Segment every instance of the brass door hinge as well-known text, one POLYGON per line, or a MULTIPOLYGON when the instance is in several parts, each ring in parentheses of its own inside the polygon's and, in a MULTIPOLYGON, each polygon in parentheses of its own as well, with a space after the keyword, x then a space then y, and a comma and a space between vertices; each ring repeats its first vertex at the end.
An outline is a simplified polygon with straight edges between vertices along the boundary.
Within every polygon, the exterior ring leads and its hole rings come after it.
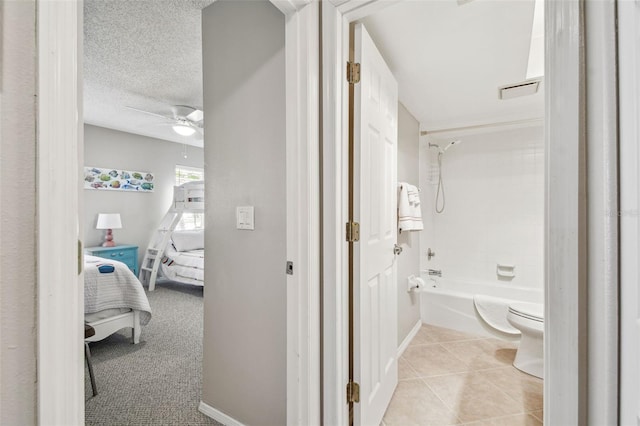
POLYGON ((355 242, 359 241, 360 234, 359 227, 359 223, 355 222, 348 222, 346 225, 346 241, 351 242, 355 242))
POLYGON ((77 240, 77 251, 78 249, 77 256, 78 263, 77 265, 78 269, 78 273, 76 274, 80 275, 82 273, 83 269, 84 262, 84 258, 82 246, 82 242, 79 240, 77 240))
POLYGON ((349 84, 355 84, 360 82, 360 63, 348 62, 347 63, 347 79, 349 84))
POLYGON ((360 401, 360 391, 359 384, 355 382, 349 382, 347 385, 347 403, 359 403, 360 401))

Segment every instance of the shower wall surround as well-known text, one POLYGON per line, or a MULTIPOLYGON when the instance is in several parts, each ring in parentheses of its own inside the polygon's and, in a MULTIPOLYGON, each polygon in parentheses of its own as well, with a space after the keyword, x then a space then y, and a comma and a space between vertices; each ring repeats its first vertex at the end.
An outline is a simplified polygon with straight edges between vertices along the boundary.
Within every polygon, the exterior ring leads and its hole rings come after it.
MULTIPOLYGON (((441 269, 443 277, 455 280, 509 283, 514 285, 535 288, 543 288, 544 164, 544 132, 542 124, 518 129, 498 129, 480 134, 458 136, 464 143, 446 152, 442 160, 442 169, 447 208, 440 214, 435 213, 435 201, 437 185, 437 149, 427 147, 427 137, 422 137, 420 143, 420 178, 422 207, 425 229, 421 234, 421 269, 432 268, 441 269), (515 265, 513 278, 498 277, 497 264, 515 265), (426 254, 428 247, 437 253, 428 261, 426 254)), ((445 143, 455 138, 433 137, 430 142, 445 143)))

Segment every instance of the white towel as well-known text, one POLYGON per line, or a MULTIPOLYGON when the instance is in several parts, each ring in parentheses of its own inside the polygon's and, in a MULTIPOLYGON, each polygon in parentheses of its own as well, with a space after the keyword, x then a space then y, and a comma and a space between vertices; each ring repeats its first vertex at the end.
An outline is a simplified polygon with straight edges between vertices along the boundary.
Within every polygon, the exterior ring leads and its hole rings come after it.
MULTIPOLYGON (((418 197, 418 202, 411 203, 409 197, 409 189, 411 185, 404 182, 399 183, 398 202, 398 230, 401 234, 402 231, 417 231, 423 229, 421 210, 418 197)), ((416 194, 417 194, 417 189, 413 187, 416 194)))
POLYGON ((474 304, 477 311, 481 318, 489 325, 495 329, 510 335, 519 335, 520 331, 509 324, 507 317, 509 309, 509 304, 514 301, 507 299, 499 298, 490 296, 476 295, 474 297, 474 304))
POLYGON ((409 184, 407 186, 407 191, 408 195, 409 203, 413 205, 419 205, 420 203, 419 195, 419 191, 416 186, 409 184))

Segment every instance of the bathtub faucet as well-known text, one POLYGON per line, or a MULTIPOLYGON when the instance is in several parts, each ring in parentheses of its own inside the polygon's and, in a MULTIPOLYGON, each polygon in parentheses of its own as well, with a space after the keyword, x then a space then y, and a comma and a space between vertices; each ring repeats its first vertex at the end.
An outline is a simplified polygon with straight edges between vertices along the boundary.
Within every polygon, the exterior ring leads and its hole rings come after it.
POLYGON ((428 275, 432 276, 436 276, 440 277, 442 276, 442 272, 441 270, 429 269, 428 270, 428 275))

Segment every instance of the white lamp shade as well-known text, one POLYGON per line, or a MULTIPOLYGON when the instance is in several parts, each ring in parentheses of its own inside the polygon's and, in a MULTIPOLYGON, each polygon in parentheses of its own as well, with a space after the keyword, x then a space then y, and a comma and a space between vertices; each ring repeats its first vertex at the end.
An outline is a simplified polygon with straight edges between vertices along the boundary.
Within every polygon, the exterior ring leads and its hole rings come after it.
POLYGON ((122 225, 121 221, 120 214, 117 213, 113 214, 108 214, 100 213, 97 222, 96 229, 121 229, 122 225))

